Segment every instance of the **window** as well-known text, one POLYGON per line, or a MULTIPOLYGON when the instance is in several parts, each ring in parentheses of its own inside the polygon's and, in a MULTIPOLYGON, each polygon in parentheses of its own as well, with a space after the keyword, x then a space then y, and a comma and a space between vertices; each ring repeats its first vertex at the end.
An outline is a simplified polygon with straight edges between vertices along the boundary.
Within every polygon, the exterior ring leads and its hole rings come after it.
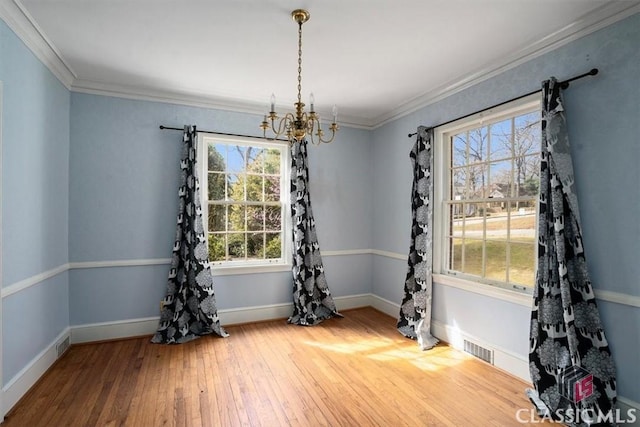
POLYGON ((290 258, 288 223, 288 165, 289 153, 287 145, 246 139, 229 139, 200 135, 200 158, 208 161, 200 161, 201 173, 201 191, 203 214, 208 241, 210 261, 217 267, 240 267, 276 265, 287 265, 290 258))
POLYGON ((502 107, 497 111, 488 111, 456 122, 436 130, 436 150, 441 147, 436 164, 441 166, 439 173, 442 185, 436 187, 436 199, 441 201, 439 214, 435 217, 441 219, 438 237, 440 244, 438 259, 442 273, 480 282, 526 291, 534 286, 537 255, 537 200, 539 189, 539 176, 541 133, 539 95, 534 95, 535 102, 529 97, 502 107))

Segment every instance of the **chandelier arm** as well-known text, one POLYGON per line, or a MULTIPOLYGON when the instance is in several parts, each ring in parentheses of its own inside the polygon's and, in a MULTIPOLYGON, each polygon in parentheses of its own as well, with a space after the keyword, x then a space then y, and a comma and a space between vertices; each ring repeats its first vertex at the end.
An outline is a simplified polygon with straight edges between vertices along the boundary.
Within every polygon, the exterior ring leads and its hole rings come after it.
POLYGON ((330 143, 334 140, 337 129, 337 126, 334 127, 333 124, 330 128, 331 132, 331 138, 329 139, 323 139, 322 136, 319 138, 320 142, 325 143, 330 143))
POLYGON ((271 124, 271 129, 274 134, 278 137, 284 134, 287 129, 288 125, 294 121, 295 119, 292 113, 286 113, 285 116, 279 119, 277 129, 276 128, 276 124, 274 119, 272 117, 271 124))
POLYGON ((278 125, 276 130, 276 122, 273 118, 271 121, 270 127, 272 132, 278 137, 282 135, 283 131, 282 127, 284 120, 284 118, 280 118, 276 121, 278 125))
POLYGON ((314 135, 313 129, 309 131, 310 134, 312 142, 315 145, 319 145, 321 144, 322 134, 323 132, 320 126, 320 124, 318 121, 318 126, 314 135))

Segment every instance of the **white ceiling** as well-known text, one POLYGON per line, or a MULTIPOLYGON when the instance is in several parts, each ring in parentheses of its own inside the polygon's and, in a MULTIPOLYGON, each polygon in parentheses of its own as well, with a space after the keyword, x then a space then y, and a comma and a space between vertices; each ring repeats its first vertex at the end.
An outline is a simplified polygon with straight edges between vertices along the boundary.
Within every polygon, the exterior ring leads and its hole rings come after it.
POLYGON ((590 0, 383 0, 163 0, 12 0, 52 48, 71 74, 71 90, 184 100, 254 112, 265 111, 272 91, 278 98, 279 109, 290 107, 296 98, 297 46, 297 26, 289 14, 295 8, 309 9, 312 18, 303 27, 303 101, 314 91, 317 108, 327 114, 335 103, 339 106, 341 122, 364 126, 374 126, 428 102, 436 96, 515 64, 566 39, 589 31, 615 19, 638 2, 590 0))

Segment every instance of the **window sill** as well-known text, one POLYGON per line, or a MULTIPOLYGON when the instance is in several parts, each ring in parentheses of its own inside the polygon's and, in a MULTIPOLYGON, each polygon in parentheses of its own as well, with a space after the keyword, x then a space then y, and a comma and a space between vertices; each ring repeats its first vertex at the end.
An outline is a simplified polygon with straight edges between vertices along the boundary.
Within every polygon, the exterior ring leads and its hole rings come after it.
POLYGON ((532 295, 527 293, 514 291, 487 284, 442 274, 433 274, 433 282, 440 285, 447 286, 467 291, 516 304, 530 308, 532 307, 532 295))
POLYGON ((239 265, 227 266, 219 265, 210 267, 214 276, 238 275, 249 274, 257 274, 283 272, 290 272, 292 268, 292 264, 266 264, 262 265, 239 265))

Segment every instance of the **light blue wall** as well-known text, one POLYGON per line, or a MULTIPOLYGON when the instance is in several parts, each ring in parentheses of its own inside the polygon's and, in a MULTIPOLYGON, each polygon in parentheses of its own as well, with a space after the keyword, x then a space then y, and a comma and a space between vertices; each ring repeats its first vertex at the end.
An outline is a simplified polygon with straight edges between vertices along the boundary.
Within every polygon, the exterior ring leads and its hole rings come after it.
MULTIPOLYGON (((6 287, 68 263, 69 133, 70 93, 12 32, 4 23, 0 20, 0 79, 3 83, 2 142, 2 288, 6 287)), ((3 384, 7 382, 60 334, 68 325, 68 275, 64 272, 22 291, 3 298, 3 384)))
MULTIPOLYGON (((565 93, 568 123, 584 232, 586 254, 595 289, 640 296, 639 276, 640 206, 638 199, 640 184, 640 145, 638 141, 640 128, 640 15, 636 15, 564 46, 375 130, 372 137, 373 183, 373 248, 402 254, 408 251, 409 239, 411 174, 408 154, 414 141, 406 136, 420 125, 436 125, 537 89, 541 81, 553 75, 561 79, 577 75, 596 67, 600 69, 600 75, 573 84, 565 93)), ((459 328, 469 334, 526 358, 528 349, 529 308, 436 284, 434 288, 434 319, 459 328)), ((637 356, 640 352, 640 309, 602 301, 599 305, 619 372, 619 394, 640 402, 640 367, 637 356)), ((374 256, 372 292, 395 303, 401 301, 406 261, 374 256)))
MULTIPOLYGON (((199 129, 258 135, 261 117, 255 115, 161 103, 73 93, 71 97, 70 211, 69 250, 71 262, 170 258, 174 240, 181 136, 181 132, 160 130, 158 125, 181 127, 185 124, 196 124, 199 129)), ((332 144, 309 148, 309 157, 312 200, 320 244, 323 251, 371 248, 370 232, 372 225, 370 211, 372 205, 369 131, 343 128, 332 144)), ((165 291, 168 265, 139 267, 93 268, 70 271, 70 316, 72 325, 154 316, 158 314, 158 304, 165 291)), ((291 273, 273 273, 257 275, 217 276, 215 282, 216 295, 219 309, 286 303, 291 300, 291 273)), ((336 296, 368 292, 370 288, 370 254, 365 256, 327 257, 325 261, 330 288, 336 296)))
POLYGON ((68 271, 50 278, 3 299, 3 377, 5 385, 44 350, 50 346, 55 338, 69 326, 68 271))
POLYGON ((0 79, 4 83, 3 116, 3 190, 2 194, 3 242, 3 287, 67 263, 68 257, 68 213, 69 117, 70 93, 16 36, 4 23, 0 20, 0 35, 3 45, 0 66, 0 79))
MULTIPOLYGON (((158 130, 158 124, 178 126, 188 123, 224 132, 256 134, 260 116, 162 103, 130 100, 68 92, 0 20, 0 80, 4 83, 2 193, 3 201, 3 288, 70 262, 169 258, 174 235, 180 133, 158 130)), ((440 123, 539 88, 540 81, 553 74, 562 79, 598 66, 601 75, 575 84, 565 93, 588 260, 595 288, 639 296, 640 264, 636 262, 640 237, 640 204, 637 199, 639 185, 640 135, 640 15, 636 15, 372 131, 343 128, 334 144, 310 148, 311 189, 321 248, 328 251, 372 248, 402 254, 408 250, 409 238, 411 177, 408 154, 413 141, 405 136, 419 126, 440 123)), ((165 290, 167 265, 73 269, 3 299, 3 364, 5 384, 54 339, 67 326, 157 316, 158 303, 165 290)), ((528 308, 435 283, 434 290, 434 318, 526 358, 527 346, 528 308)), ((326 274, 335 297, 371 292, 392 302, 401 302, 406 261, 374 255, 325 256, 326 274)), ((619 394, 640 402, 638 355, 640 351, 640 309, 602 301, 600 307, 619 371, 619 394)), ((290 302, 291 279, 289 272, 258 275, 218 276, 214 282, 220 310, 290 302)))

